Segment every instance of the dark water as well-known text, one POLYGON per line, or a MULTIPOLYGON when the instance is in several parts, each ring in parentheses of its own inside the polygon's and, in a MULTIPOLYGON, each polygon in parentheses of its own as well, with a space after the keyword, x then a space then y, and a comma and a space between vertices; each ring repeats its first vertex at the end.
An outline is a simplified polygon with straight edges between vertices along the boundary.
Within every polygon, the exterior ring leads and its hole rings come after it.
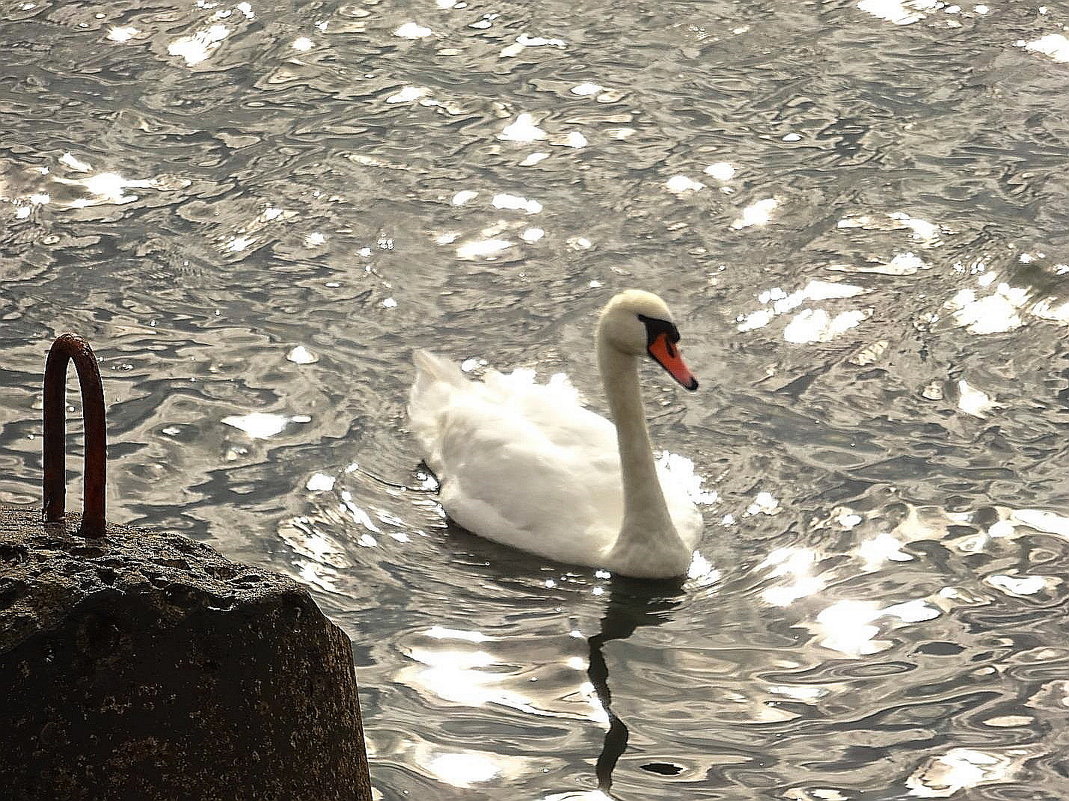
POLYGON ((599 783, 621 799, 1062 799, 1069 796, 1069 666, 1065 614, 1069 557, 1069 347, 1069 47, 1069 4, 900 2, 519 2, 91 3, 27 1, 0 5, 0 222, 0 503, 38 501, 42 355, 51 336, 71 328, 91 338, 101 356, 111 413, 110 519, 182 530, 232 556, 297 576, 353 638, 376 787, 385 799, 595 798, 599 783), (603 408, 590 353, 593 315, 616 288, 654 288, 673 303, 702 392, 687 396, 650 373, 651 427, 660 446, 693 458, 708 490, 701 554, 712 565, 681 587, 624 582, 515 553, 445 527, 403 419, 412 347, 431 346, 457 358, 570 373, 598 410, 603 408))

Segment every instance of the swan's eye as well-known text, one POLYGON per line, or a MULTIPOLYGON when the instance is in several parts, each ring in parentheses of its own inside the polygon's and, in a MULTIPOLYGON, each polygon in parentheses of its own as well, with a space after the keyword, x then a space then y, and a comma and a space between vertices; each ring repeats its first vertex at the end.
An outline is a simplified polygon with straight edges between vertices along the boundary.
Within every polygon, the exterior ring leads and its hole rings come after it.
POLYGON ((680 339, 680 335, 678 329, 675 324, 669 321, 656 318, 651 318, 641 314, 636 315, 646 328, 648 342, 651 343, 660 335, 665 335, 668 343, 672 344, 677 343, 680 339))

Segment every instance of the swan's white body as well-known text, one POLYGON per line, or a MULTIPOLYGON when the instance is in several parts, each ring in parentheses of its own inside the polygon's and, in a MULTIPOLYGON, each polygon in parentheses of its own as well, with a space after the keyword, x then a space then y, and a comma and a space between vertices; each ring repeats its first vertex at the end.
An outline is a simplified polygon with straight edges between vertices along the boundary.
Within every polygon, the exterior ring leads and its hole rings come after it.
POLYGON ((672 319, 662 301, 649 293, 632 291, 616 296, 603 313, 598 328, 598 363, 616 424, 582 406, 576 391, 562 374, 546 384, 535 384, 532 371, 518 370, 508 376, 489 369, 481 382, 470 381, 454 363, 423 351, 415 353, 417 376, 410 395, 409 412, 414 432, 423 447, 424 460, 439 479, 441 503, 452 520, 479 536, 562 562, 598 567, 636 577, 663 578, 686 574, 703 521, 687 490, 696 482, 691 471, 681 477, 653 459, 638 384, 637 360, 645 345, 645 333, 630 320, 653 311, 660 321, 672 319))

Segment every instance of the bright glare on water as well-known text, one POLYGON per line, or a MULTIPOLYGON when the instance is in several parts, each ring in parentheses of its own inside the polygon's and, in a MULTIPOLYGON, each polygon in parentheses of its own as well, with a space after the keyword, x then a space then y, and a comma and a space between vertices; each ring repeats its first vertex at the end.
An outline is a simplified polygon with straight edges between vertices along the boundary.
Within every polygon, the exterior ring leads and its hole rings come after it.
POLYGON ((52 336, 70 329, 89 337, 102 361, 110 419, 110 519, 183 531, 231 556, 296 577, 353 639, 374 783, 383 799, 776 799, 814 801, 938 798, 1060 801, 1069 796, 1065 730, 1069 691, 1065 606, 1069 585, 1069 94, 1069 7, 1062 3, 877 0, 547 3, 405 0, 306 3, 30 0, 2 6, 0 101, 0 504, 39 502, 42 358, 52 336), (673 305, 701 391, 684 394, 653 365, 644 371, 653 437, 669 458, 694 460, 706 528, 690 576, 680 587, 629 581, 507 550, 447 526, 404 419, 412 349, 430 346, 476 375, 488 365, 569 374, 596 410, 605 411, 591 352, 594 315, 617 288, 655 289, 673 305))

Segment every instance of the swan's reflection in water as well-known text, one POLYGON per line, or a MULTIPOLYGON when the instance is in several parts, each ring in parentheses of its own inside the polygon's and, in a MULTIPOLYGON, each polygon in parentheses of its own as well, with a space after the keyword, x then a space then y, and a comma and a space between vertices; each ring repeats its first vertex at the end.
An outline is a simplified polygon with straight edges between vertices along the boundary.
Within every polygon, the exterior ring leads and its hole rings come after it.
POLYGON ((589 652, 588 676, 608 719, 609 726, 595 768, 599 791, 607 795, 611 789, 613 772, 620 757, 627 748, 629 733, 626 723, 613 712, 609 670, 604 653, 605 643, 629 638, 639 627, 656 626, 670 619, 673 611, 682 603, 684 587, 682 579, 659 581, 642 581, 614 575, 611 580, 607 605, 601 621, 599 633, 588 638, 589 652))

